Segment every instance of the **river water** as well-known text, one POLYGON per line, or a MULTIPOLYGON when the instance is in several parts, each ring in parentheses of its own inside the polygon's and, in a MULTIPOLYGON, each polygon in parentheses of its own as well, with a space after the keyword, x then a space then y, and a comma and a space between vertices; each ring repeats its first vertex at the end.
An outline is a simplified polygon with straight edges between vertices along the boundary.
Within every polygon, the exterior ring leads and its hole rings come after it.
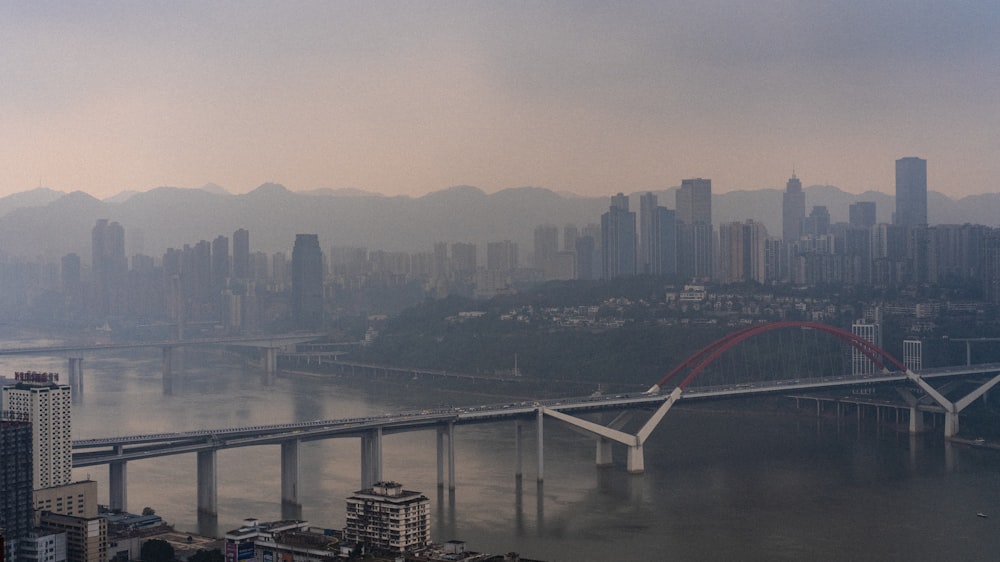
MULTIPOLYGON (((524 482, 514 479, 514 428, 511 422, 456 428, 456 492, 437 490, 435 435, 429 431, 386 436, 383 446, 383 475, 431 498, 433 540, 465 539, 471 549, 500 553, 510 551, 549 561, 628 560, 997 560, 1000 556, 1000 453, 945 443, 934 433, 914 438, 868 420, 838 422, 806 415, 719 411, 674 408, 645 445, 645 475, 626 475, 623 450, 616 450, 616 467, 607 470, 594 467, 594 441, 547 420, 545 427, 544 485, 537 485, 534 423, 524 425, 524 482)), ((84 388, 73 404, 74 439, 359 416, 445 404, 460 405, 508 400, 432 389, 423 381, 282 376, 268 378, 221 355, 186 353, 170 385, 162 383, 159 350, 151 349, 118 354, 91 354, 84 361, 84 388)), ((246 518, 280 519, 280 454, 277 445, 220 451, 218 458, 219 512, 217 529, 224 533, 246 518)), ((360 447, 358 439, 336 439, 300 445, 302 516, 316 526, 341 527, 344 521, 344 499, 360 485, 360 447)), ((197 531, 194 454, 128 463, 128 506, 134 513, 149 505, 180 530, 197 531)), ((14 370, 67 371, 64 357, 0 357, 0 371, 9 376, 14 370)), ((99 482, 101 503, 107 503, 107 470, 102 466, 74 470, 74 479, 91 478, 99 482)))

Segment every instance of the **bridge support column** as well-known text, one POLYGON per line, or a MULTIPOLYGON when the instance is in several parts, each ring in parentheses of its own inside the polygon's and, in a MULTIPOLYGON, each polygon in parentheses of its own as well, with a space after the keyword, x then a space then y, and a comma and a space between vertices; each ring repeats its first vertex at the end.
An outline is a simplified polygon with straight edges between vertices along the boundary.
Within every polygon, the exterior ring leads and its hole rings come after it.
POLYGON ((454 423, 448 423, 448 446, 449 488, 450 492, 456 490, 455 471, 455 453, 454 430, 454 423))
POLYGON ((515 420, 515 476, 516 480, 521 481, 523 474, 523 442, 522 435, 523 425, 520 420, 515 420))
POLYGON ((298 494, 299 486, 299 467, 298 456, 299 440, 294 440, 281 443, 281 486, 282 518, 287 520, 292 519, 301 519, 302 509, 298 494))
POLYGON ((170 346, 164 346, 162 349, 162 375, 163 379, 169 379, 172 375, 172 368, 174 347, 170 346))
POLYGON ((122 460, 109 463, 109 508, 113 511, 119 511, 123 512, 127 511, 127 484, 126 461, 122 460))
POLYGON ((537 413, 537 462, 538 466, 537 471, 537 481, 540 485, 544 479, 544 464, 543 460, 544 456, 543 435, 543 418, 544 416, 542 408, 538 408, 537 413))
POLYGON ((613 466, 613 462, 612 441, 602 437, 597 439, 596 444, 596 466, 600 468, 609 467, 613 466))
POLYGON ((994 377, 964 397, 954 402, 950 401, 940 392, 925 381, 918 375, 909 370, 906 373, 907 377, 917 384, 939 405, 944 409, 945 422, 944 427, 944 434, 945 438, 955 437, 959 430, 959 413, 1000 382, 1000 374, 994 377))
POLYGON ((627 465, 627 472, 630 474, 640 474, 644 473, 644 455, 643 446, 640 442, 635 445, 630 445, 628 448, 627 465))
POLYGON ((365 433, 361 439, 361 471, 362 489, 368 489, 372 488, 374 484, 382 480, 382 428, 376 428, 365 433))
POLYGON ((267 374, 272 375, 277 373, 277 358, 278 348, 272 347, 264 348, 263 367, 267 374))
POLYGON ((444 485, 444 442, 446 431, 442 426, 436 429, 436 442, 437 464, 437 485, 440 490, 444 485))
POLYGON ((913 434, 921 433, 925 430, 924 423, 924 416, 922 411, 918 409, 918 407, 914 405, 909 408, 909 432, 913 434))
POLYGON ((78 393, 82 392, 83 386, 83 374, 82 365, 83 357, 68 357, 68 371, 69 385, 73 393, 78 393))
POLYGON ((198 514, 217 516, 218 512, 217 481, 217 450, 212 450, 197 452, 197 496, 198 514))

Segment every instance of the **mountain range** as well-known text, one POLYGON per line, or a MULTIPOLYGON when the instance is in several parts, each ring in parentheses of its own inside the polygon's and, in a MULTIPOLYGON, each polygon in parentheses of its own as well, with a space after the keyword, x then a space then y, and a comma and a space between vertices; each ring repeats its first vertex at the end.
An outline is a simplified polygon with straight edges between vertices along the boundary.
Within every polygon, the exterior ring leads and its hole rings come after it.
MULTIPOLYGON (((480 245, 480 262, 484 259, 486 242, 508 239, 519 243, 522 262, 533 251, 533 228, 544 223, 553 225, 600 223, 600 215, 608 210, 610 197, 584 197, 536 187, 511 188, 488 194, 473 186, 457 186, 418 197, 377 195, 354 189, 293 192, 278 184, 267 183, 246 194, 230 194, 214 184, 201 189, 162 187, 145 192, 128 192, 102 201, 82 192, 65 193, 43 187, 0 198, 0 256, 57 260, 72 251, 89 263, 92 227, 99 218, 120 222, 126 230, 126 252, 160 256, 169 247, 178 248, 222 235, 229 237, 240 227, 249 230, 252 251, 290 252, 297 233, 318 233, 324 251, 332 246, 359 246, 374 250, 417 252, 431 250, 434 242, 470 242, 480 245)), ((769 189, 713 194, 713 220, 714 224, 751 219, 764 223, 770 235, 780 236, 782 190, 769 189)), ((1000 194, 977 195, 955 200, 934 191, 927 196, 931 224, 974 223, 996 226, 1000 215, 1000 194)), ((807 212, 815 205, 827 206, 833 222, 847 222, 849 204, 859 201, 875 201, 879 222, 890 222, 895 198, 880 192, 849 194, 833 186, 816 186, 805 188, 807 212)), ((656 192, 660 205, 674 209, 676 187, 656 192)), ((631 210, 638 210, 638 192, 631 200, 631 210)))

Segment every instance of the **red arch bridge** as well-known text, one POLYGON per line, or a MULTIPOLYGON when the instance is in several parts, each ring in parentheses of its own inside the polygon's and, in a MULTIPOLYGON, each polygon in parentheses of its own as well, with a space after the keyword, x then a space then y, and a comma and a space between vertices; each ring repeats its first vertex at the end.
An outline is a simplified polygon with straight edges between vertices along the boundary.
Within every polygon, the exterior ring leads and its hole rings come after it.
POLYGON ((967 365, 914 372, 873 343, 844 330, 820 323, 785 321, 751 326, 731 333, 694 353, 645 392, 431 409, 393 413, 369 417, 79 440, 73 443, 73 467, 109 464, 110 504, 113 509, 126 509, 126 466, 129 461, 176 454, 197 453, 198 513, 212 516, 217 513, 216 452, 222 449, 260 445, 280 445, 282 516, 295 518, 302 513, 297 491, 299 476, 298 449, 301 442, 334 438, 361 438, 361 488, 367 488, 382 478, 382 437, 387 434, 430 429, 437 431, 437 458, 438 486, 444 486, 446 466, 449 489, 455 489, 455 458, 454 435, 456 426, 510 420, 515 421, 515 475, 522 477, 522 429, 525 422, 535 421, 538 482, 543 481, 544 418, 555 420, 596 439, 596 461, 599 466, 612 465, 612 447, 616 443, 627 448, 626 468, 631 474, 644 472, 643 445, 674 404, 763 395, 864 386, 895 384, 909 411, 910 431, 922 432, 924 411, 944 413, 946 437, 957 435, 959 413, 1000 381, 1000 364, 967 365), (851 372, 824 369, 803 359, 850 363, 851 372), (637 412, 653 410, 651 414, 633 434, 624 430, 637 412), (618 412, 606 426, 575 414, 618 412), (779 338, 766 353, 743 344, 775 336, 779 338), (805 348, 804 357, 792 358, 792 377, 788 366, 782 367, 795 348, 805 348), (833 352, 814 345, 818 341, 834 342, 833 352), (974 389, 957 398, 954 392, 965 389, 972 380, 974 389))

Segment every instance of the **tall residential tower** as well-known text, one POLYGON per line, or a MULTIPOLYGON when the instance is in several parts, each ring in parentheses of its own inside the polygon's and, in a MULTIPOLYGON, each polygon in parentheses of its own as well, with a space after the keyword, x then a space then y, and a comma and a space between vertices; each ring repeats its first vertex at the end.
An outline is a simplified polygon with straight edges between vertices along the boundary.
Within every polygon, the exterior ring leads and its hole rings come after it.
POLYGON ((896 211, 894 219, 894 224, 902 226, 916 226, 928 224, 927 211, 927 161, 917 157, 906 157, 896 160, 896 186, 895 190, 896 204, 896 211))

